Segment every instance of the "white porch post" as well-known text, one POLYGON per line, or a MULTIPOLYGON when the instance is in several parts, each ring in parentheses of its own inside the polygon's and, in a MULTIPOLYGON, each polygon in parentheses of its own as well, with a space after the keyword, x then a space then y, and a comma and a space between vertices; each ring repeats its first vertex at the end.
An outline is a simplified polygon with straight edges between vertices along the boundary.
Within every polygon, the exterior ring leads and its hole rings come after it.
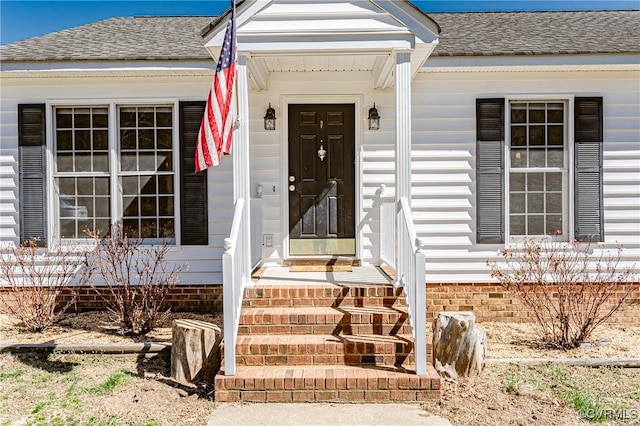
POLYGON ((239 238, 243 241, 240 245, 243 249, 243 253, 238 253, 242 260, 243 281, 245 285, 251 282, 250 276, 251 272, 250 233, 250 169, 249 146, 249 126, 248 73, 247 56, 239 53, 236 71, 237 97, 237 116, 240 125, 234 130, 233 161, 233 181, 234 203, 239 199, 244 199, 245 207, 243 211, 243 218, 239 238))
MULTIPOLYGON (((411 61, 411 52, 395 52, 395 73, 396 131, 396 158, 395 162, 396 176, 396 205, 399 206, 401 198, 406 198, 410 207, 411 203, 411 61)), ((407 260, 412 254, 406 251, 414 242, 409 243, 404 232, 399 232, 396 260, 397 268, 397 285, 402 285, 406 282, 404 278, 409 272, 407 268, 407 260)), ((398 215, 398 223, 396 229, 400 230, 404 227, 402 215, 398 215)))

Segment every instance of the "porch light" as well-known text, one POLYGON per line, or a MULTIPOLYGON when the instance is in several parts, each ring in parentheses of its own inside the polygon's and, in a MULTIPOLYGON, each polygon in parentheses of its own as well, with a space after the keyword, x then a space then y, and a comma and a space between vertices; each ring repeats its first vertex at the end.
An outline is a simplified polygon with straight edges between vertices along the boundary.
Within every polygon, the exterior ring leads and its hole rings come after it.
POLYGON ((374 103, 372 108, 369 109, 368 116, 368 120, 369 124, 368 126, 369 130, 379 130, 380 126, 380 117, 374 103))
POLYGON ((266 111, 266 115, 264 117, 264 129, 267 130, 275 130, 276 128, 276 119, 275 110, 272 108, 270 103, 269 102, 269 106, 266 111))

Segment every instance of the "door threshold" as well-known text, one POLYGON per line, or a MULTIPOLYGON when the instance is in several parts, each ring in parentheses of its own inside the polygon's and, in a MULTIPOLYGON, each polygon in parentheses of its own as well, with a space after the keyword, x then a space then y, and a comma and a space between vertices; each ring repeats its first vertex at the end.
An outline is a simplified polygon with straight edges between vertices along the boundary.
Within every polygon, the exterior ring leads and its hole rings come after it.
POLYGON ((284 260, 283 265, 290 267, 290 272, 352 272, 352 266, 360 266, 361 260, 354 257, 344 256, 333 256, 331 257, 321 257, 291 258, 284 260))

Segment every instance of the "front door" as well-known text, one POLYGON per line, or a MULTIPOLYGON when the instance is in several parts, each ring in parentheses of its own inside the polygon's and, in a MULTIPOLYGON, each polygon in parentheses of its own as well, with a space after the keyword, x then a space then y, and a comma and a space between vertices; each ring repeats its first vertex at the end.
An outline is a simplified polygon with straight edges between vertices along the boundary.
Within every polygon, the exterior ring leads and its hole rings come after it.
POLYGON ((290 245, 289 254, 293 256, 314 255, 355 255, 355 106, 351 104, 317 104, 289 105, 289 231, 290 245))

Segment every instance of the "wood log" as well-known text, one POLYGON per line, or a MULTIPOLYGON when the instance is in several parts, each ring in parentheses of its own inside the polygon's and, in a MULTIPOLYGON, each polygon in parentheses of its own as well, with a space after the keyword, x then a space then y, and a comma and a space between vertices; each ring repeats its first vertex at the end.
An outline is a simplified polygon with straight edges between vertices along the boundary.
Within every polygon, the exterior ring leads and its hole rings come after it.
POLYGON ((213 324, 197 320, 181 319, 172 322, 171 376, 175 381, 186 383, 196 381, 212 381, 220 366, 220 346, 222 335, 220 328, 213 324))
POLYGON ((486 343, 486 333, 475 325, 476 318, 472 312, 441 312, 436 319, 433 338, 434 366, 441 376, 456 379, 460 377, 466 377, 480 374, 485 365, 486 343))

